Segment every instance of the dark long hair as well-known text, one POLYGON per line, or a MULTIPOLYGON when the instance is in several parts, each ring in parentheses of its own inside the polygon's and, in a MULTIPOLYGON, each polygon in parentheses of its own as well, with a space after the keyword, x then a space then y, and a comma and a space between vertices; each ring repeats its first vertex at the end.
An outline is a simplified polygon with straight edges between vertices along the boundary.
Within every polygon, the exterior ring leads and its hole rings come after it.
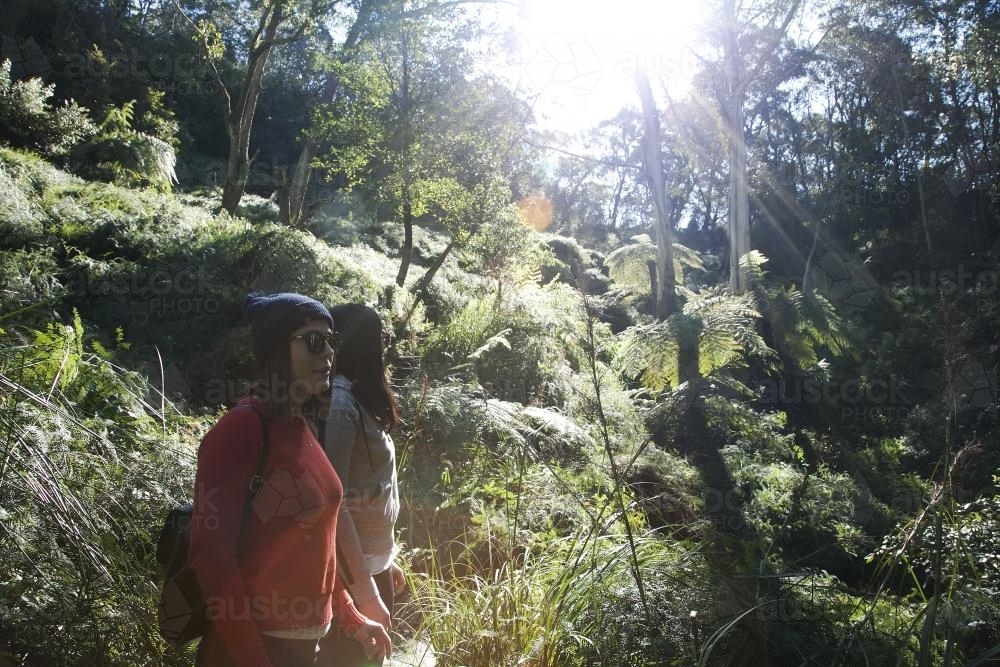
POLYGON ((292 418, 289 396, 289 389, 291 382, 290 342, 286 341, 279 344, 259 365, 259 375, 251 390, 251 394, 261 399, 264 414, 269 420, 288 419, 292 418))
POLYGON ((379 424, 384 431, 391 432, 400 422, 397 403, 389 385, 385 367, 382 322, 377 312, 361 304, 344 304, 330 308, 330 313, 334 321, 334 330, 339 338, 336 354, 336 373, 344 376, 353 383, 352 390, 355 397, 365 409, 379 424))
POLYGON ((291 341, 287 340, 278 345, 259 366, 259 376, 249 392, 261 400, 264 414, 270 420, 287 420, 299 416, 307 417, 307 421, 314 418, 320 407, 321 399, 313 395, 302 404, 301 411, 292 409, 291 392, 297 389, 292 381, 291 358, 291 341))

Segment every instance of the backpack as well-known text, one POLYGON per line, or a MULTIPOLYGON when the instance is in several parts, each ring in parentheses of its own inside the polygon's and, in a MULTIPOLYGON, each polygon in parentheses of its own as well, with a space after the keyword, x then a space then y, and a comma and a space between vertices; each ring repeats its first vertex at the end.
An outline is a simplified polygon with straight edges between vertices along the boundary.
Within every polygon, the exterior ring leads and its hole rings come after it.
MULTIPOLYGON (((208 625, 205 600, 195 574, 188 563, 188 553, 193 512, 193 506, 188 503, 168 512, 157 540, 156 558, 164 573, 157 611, 159 633, 165 641, 176 649, 180 649, 204 635, 208 625)), ((249 483, 240 532, 241 541, 251 503, 263 482, 263 474, 269 454, 269 438, 265 418, 256 407, 247 405, 258 415, 262 430, 262 448, 257 468, 249 483)))

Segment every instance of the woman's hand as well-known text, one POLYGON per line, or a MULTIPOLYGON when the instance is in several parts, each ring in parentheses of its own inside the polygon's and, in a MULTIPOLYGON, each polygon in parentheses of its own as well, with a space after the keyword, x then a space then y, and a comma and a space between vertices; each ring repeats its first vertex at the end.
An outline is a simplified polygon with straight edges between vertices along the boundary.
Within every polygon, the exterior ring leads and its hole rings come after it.
POLYGON ((390 614, 386 606, 379 595, 377 595, 369 601, 355 605, 360 612, 362 614, 371 620, 381 625, 386 629, 390 628, 390 614))
POLYGON ((390 566, 391 580, 392 580, 394 595, 399 596, 403 594, 406 591, 407 587, 406 579, 402 570, 394 561, 390 566))
POLYGON ((360 642, 363 648, 367 659, 372 660, 383 660, 389 656, 391 652, 391 640, 384 626, 368 618, 363 625, 359 627, 355 635, 355 639, 360 642))

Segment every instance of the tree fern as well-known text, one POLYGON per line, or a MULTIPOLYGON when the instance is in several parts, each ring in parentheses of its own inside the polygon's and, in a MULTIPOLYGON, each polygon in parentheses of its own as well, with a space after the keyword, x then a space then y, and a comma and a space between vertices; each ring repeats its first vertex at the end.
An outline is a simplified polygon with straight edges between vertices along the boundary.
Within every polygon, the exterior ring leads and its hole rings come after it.
POLYGON ((774 343, 779 350, 802 368, 808 368, 816 365, 825 353, 836 354, 849 349, 848 337, 845 325, 832 303, 824 296, 814 290, 804 293, 792 286, 770 284, 762 267, 768 260, 760 251, 753 251, 744 258, 743 265, 748 269, 755 283, 755 295, 771 327, 774 343))
POLYGON ((734 296, 723 286, 697 291, 684 306, 683 312, 672 316, 663 322, 636 326, 624 332, 615 358, 620 371, 626 375, 639 378, 646 387, 659 391, 680 385, 680 365, 678 352, 682 341, 697 336, 697 348, 699 356, 698 371, 703 376, 708 376, 728 367, 740 366, 747 358, 753 357, 771 363, 775 354, 766 344, 757 330, 757 322, 761 316, 753 304, 751 295, 734 296))
POLYGON ((99 126, 99 133, 81 148, 77 161, 77 169, 88 176, 115 182, 128 187, 150 186, 165 191, 177 182, 175 150, 167 141, 135 129, 135 100, 131 100, 118 107, 108 107, 99 126))
POLYGON ((427 393, 424 403, 424 413, 419 419, 430 426, 432 438, 443 440, 473 441, 488 436, 496 440, 524 444, 522 423, 519 418, 520 405, 487 397, 480 388, 466 384, 448 384, 431 388, 427 393))
MULTIPOLYGON (((647 233, 631 237, 632 243, 618 248, 609 254, 605 260, 612 278, 620 284, 644 293, 650 291, 648 264, 656 261, 656 246, 647 233)), ((683 268, 687 267, 700 270, 704 268, 702 261, 697 252, 678 243, 673 243, 675 279, 677 285, 683 285, 683 268)))

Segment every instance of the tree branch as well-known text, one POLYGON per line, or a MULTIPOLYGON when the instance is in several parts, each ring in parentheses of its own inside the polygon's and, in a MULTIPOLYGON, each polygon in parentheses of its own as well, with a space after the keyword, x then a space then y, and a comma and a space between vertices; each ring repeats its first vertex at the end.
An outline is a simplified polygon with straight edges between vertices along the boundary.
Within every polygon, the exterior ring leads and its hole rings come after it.
POLYGON ((537 143, 526 138, 522 141, 527 145, 544 150, 548 150, 586 161, 611 167, 635 170, 639 170, 641 166, 634 164, 630 164, 626 162, 607 160, 572 152, 561 148, 537 143))
POLYGON ((801 0, 793 0, 792 4, 790 5, 783 21, 780 29, 776 31, 771 40, 767 45, 760 53, 757 61, 753 67, 749 70, 747 80, 750 81, 757 79, 761 72, 765 63, 773 54, 781 40, 787 33, 787 29, 801 5, 801 0))
POLYGON ((227 126, 230 122, 230 118, 232 114, 232 107, 230 94, 224 83, 212 57, 210 49, 207 42, 198 27, 193 21, 183 10, 178 4, 176 0, 170 0, 176 10, 190 26, 201 43, 204 50, 204 55, 210 66, 215 76, 215 81, 218 91, 223 99, 227 126))

